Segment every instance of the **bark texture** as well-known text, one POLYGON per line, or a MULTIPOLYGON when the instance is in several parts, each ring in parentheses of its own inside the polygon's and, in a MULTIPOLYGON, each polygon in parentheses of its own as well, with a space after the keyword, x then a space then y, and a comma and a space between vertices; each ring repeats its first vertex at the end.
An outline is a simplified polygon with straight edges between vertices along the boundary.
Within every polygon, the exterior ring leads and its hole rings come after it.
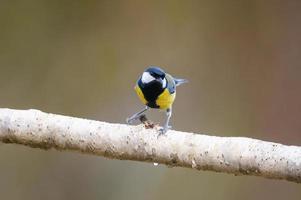
POLYGON ((288 146, 276 143, 268 142, 242 137, 218 137, 170 130, 165 135, 158 137, 158 128, 150 129, 145 129, 143 125, 133 126, 121 124, 115 124, 84 119, 46 113, 36 110, 24 110, 0 109, 0 141, 7 143, 15 143, 45 149, 54 148, 58 150, 70 150, 79 151, 84 153, 104 156, 110 158, 125 160, 132 160, 165 164, 169 166, 186 167, 201 170, 209 170, 218 172, 231 173, 237 175, 253 175, 277 179, 284 179, 299 183, 301 182, 301 147, 297 146, 288 146))

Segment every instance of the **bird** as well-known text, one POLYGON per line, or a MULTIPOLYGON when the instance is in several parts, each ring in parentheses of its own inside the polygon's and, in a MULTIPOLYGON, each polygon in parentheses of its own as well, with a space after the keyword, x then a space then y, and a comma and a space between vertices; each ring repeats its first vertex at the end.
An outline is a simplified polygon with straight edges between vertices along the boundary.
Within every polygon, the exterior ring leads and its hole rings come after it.
POLYGON ((188 82, 186 79, 176 78, 165 72, 164 70, 157 66, 149 66, 142 74, 139 78, 134 88, 138 96, 141 101, 145 106, 142 110, 134 114, 130 117, 126 119, 127 123, 130 124, 135 120, 139 119, 147 110, 152 109, 156 109, 165 110, 166 114, 166 119, 162 129, 160 129, 159 135, 164 134, 172 127, 169 124, 172 113, 172 106, 174 102, 176 95, 176 87, 184 83, 188 82))

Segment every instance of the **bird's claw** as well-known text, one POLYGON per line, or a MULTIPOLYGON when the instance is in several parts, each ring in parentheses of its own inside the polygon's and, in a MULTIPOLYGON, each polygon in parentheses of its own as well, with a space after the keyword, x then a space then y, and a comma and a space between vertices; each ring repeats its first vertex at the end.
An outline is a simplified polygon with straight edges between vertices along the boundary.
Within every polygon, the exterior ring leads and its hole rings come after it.
POLYGON ((129 118, 127 118, 126 121, 127 124, 132 124, 132 122, 133 120, 129 118))
POLYGON ((171 126, 164 126, 163 128, 159 129, 159 132, 158 137, 165 134, 170 128, 171 130, 171 126))

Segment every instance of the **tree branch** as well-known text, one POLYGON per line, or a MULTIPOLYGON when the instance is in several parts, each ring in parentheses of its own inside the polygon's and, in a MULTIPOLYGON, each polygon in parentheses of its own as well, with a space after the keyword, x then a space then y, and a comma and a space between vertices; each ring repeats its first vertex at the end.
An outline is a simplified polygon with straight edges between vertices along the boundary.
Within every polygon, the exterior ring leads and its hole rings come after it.
POLYGON ((74 150, 89 154, 101 155, 110 158, 125 160, 132 160, 165 164, 170 166, 185 167, 201 170, 209 170, 219 172, 231 173, 238 175, 254 175, 268 178, 281 179, 301 183, 301 147, 295 146, 290 146, 241 137, 218 137, 175 131, 170 130, 163 136, 158 137, 158 132, 156 128, 152 129, 145 129, 143 125, 133 126, 95 121, 52 114, 48 114, 37 110, 22 110, 0 109, 0 141, 7 143, 15 143, 45 149, 54 148, 58 150, 74 150))

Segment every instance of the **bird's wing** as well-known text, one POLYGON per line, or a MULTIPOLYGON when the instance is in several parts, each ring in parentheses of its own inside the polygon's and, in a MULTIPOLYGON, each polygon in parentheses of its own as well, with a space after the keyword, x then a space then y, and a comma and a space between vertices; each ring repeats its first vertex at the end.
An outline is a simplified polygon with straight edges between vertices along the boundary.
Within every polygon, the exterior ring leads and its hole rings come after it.
POLYGON ((174 79, 171 75, 167 74, 166 75, 165 77, 167 81, 167 88, 172 95, 175 91, 176 84, 174 79))

